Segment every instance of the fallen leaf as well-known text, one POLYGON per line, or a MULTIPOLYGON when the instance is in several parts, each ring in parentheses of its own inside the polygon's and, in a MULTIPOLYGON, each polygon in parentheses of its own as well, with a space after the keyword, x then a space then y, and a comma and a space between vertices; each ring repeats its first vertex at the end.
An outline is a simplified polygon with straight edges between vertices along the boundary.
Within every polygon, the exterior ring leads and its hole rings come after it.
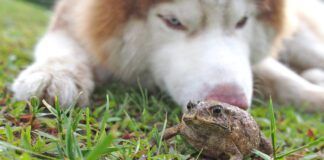
POLYGON ((27 123, 32 121, 33 119, 33 115, 31 114, 24 114, 26 115, 21 115, 19 119, 21 121, 19 122, 27 123))
POLYGON ((308 129, 307 134, 308 137, 314 139, 316 138, 313 130, 312 129, 308 129))

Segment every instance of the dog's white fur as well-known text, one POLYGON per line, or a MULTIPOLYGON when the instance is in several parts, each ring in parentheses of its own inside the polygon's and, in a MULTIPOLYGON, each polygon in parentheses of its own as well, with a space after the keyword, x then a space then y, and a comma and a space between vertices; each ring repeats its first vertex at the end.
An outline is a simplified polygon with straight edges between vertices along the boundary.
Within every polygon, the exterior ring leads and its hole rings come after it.
POLYGON ((27 99, 32 96, 37 96, 50 99, 57 94, 64 105, 70 104, 83 91, 81 104, 88 104, 90 95, 94 88, 94 77, 95 73, 112 75, 125 81, 133 83, 139 79, 149 88, 156 85, 171 95, 175 101, 182 105, 186 104, 190 100, 197 100, 204 99, 211 90, 220 85, 227 84, 238 86, 246 96, 249 106, 252 99, 253 78, 252 71, 258 78, 262 79, 259 89, 271 94, 279 102, 300 105, 306 103, 311 105, 308 110, 324 110, 324 88, 319 86, 324 83, 324 42, 323 35, 318 36, 312 30, 315 24, 320 33, 324 33, 324 23, 317 23, 324 11, 321 3, 317 0, 308 1, 304 0, 286 0, 287 23, 285 32, 280 34, 286 38, 284 45, 289 47, 283 50, 279 58, 287 60, 301 73, 306 80, 281 63, 268 55, 276 48, 273 42, 277 34, 275 30, 253 17, 259 12, 255 4, 255 0, 177 0, 152 5, 147 14, 147 19, 130 18, 127 22, 119 35, 106 39, 102 47, 109 54, 109 58, 99 65, 99 59, 92 56, 92 51, 85 40, 74 31, 80 23, 85 23, 77 15, 82 13, 93 0, 83 0, 75 3, 63 1, 61 4, 77 5, 63 12, 58 8, 56 17, 63 18, 70 23, 54 29, 50 29, 37 45, 35 53, 35 62, 18 76, 12 87, 17 99, 27 99), (157 15, 162 15, 168 18, 173 15, 180 20, 187 28, 185 32, 170 28, 157 15), (244 16, 250 17, 243 29, 236 29, 235 25, 244 16), (312 26, 305 20, 314 18, 312 26), (317 69, 317 72, 309 71, 309 69, 317 69), (308 5, 314 5, 316 9, 308 5), (302 19, 301 15, 307 18, 302 19))

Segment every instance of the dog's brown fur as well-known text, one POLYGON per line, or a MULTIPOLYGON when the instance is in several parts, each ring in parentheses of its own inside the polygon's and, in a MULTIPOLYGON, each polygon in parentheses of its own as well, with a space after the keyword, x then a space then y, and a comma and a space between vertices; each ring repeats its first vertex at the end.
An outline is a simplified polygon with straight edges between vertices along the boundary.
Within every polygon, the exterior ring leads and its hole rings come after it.
POLYGON ((283 40, 286 30, 286 28, 284 28, 288 25, 286 24, 287 12, 285 11, 286 7, 286 4, 284 0, 261 0, 263 1, 258 1, 259 4, 258 4, 261 9, 261 13, 259 16, 260 19, 265 22, 266 25, 271 25, 276 30, 277 34, 277 35, 273 42, 273 47, 271 51, 271 53, 275 58, 277 55, 278 51, 281 46, 282 38, 283 40))
POLYGON ((56 18, 54 18, 53 29, 57 29, 72 22, 66 22, 62 17, 67 14, 72 14, 79 17, 75 19, 76 26, 77 24, 76 31, 72 31, 78 39, 81 39, 86 44, 88 49, 97 56, 100 61, 104 62, 108 61, 109 55, 106 50, 103 49, 103 45, 107 40, 111 38, 119 35, 130 18, 145 18, 148 11, 152 6, 158 3, 164 2, 170 0, 139 0, 135 1, 131 0, 118 1, 112 0, 86 0, 77 3, 75 3, 79 5, 72 7, 70 6, 71 2, 66 1, 62 1, 58 6, 56 10, 57 14, 56 18), (76 13, 70 13, 72 12, 66 10, 72 10, 76 13))
POLYGON ((283 19, 286 17, 285 12, 285 4, 284 0, 262 0, 258 2, 261 10, 259 17, 262 20, 267 24, 272 25, 279 33, 283 31, 284 23, 285 20, 283 19))

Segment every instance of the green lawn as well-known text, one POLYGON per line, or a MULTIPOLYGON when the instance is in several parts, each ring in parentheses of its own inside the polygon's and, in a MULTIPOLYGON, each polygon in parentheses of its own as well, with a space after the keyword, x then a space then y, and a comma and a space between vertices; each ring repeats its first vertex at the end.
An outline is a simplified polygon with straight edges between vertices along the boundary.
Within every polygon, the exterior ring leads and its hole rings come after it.
MULTIPOLYGON (((44 32, 51 12, 46 9, 26 1, 6 0, 0 0, 0 159, 96 159, 100 157, 104 159, 192 159, 198 158, 199 152, 194 150, 179 136, 168 142, 161 141, 161 134, 165 126, 171 126, 179 121, 181 114, 180 108, 175 104, 163 93, 152 94, 139 87, 128 87, 121 84, 111 85, 105 89, 97 90, 92 99, 96 102, 94 106, 84 109, 73 107, 66 111, 61 111, 58 106, 46 106, 38 100, 34 99, 29 102, 13 102, 9 88, 15 76, 31 62, 33 46, 44 32), (106 95, 110 98, 107 104, 106 95)), ((324 136, 324 114, 305 114, 288 107, 275 107, 277 129, 276 138, 276 150, 277 156, 315 141, 324 136)), ((324 140, 283 158, 286 159, 324 159, 324 140)), ((270 111, 266 103, 253 107, 251 112, 261 127, 266 136, 270 138, 270 111)))

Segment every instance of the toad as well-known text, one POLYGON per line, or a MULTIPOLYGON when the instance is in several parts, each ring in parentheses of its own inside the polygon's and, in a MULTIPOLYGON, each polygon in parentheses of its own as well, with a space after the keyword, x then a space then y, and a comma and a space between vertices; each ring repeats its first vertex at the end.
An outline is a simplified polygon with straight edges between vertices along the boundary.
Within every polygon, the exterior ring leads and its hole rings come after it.
POLYGON ((183 115, 181 123, 173 127, 166 130, 163 138, 166 140, 171 138, 179 134, 183 136, 189 144, 198 150, 202 150, 202 154, 211 158, 221 159, 240 160, 250 155, 253 149, 256 149, 269 155, 273 152, 271 143, 268 142, 261 132, 258 125, 249 113, 237 107, 227 104, 214 101, 203 101, 196 104, 191 102, 188 103, 187 108, 187 112, 183 115))

